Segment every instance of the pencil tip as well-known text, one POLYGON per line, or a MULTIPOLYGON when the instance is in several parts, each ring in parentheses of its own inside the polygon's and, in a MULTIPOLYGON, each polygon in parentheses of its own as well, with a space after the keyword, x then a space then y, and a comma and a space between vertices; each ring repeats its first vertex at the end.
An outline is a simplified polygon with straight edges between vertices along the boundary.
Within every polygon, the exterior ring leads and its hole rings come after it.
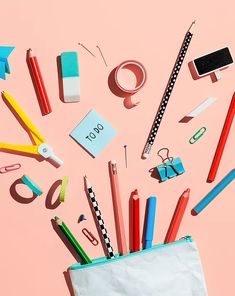
POLYGON ((188 196, 190 193, 190 188, 187 188, 184 193, 184 194, 188 196))
POLYGON ((192 33, 193 33, 194 28, 193 28, 196 22, 196 20, 194 20, 191 24, 188 31, 192 33))

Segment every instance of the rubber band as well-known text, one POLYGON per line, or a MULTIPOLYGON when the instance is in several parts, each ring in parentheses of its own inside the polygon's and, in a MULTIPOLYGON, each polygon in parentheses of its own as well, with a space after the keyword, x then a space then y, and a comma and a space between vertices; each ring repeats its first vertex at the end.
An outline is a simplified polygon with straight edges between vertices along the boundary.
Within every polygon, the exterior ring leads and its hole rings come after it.
POLYGON ((38 185, 31 180, 27 175, 23 175, 21 179, 23 183, 33 191, 33 193, 34 193, 38 196, 42 195, 43 192, 38 185))
POLYGON ((60 191, 59 198, 60 202, 64 202, 65 200, 65 193, 67 188, 68 180, 68 176, 64 176, 62 179, 61 189, 60 191))

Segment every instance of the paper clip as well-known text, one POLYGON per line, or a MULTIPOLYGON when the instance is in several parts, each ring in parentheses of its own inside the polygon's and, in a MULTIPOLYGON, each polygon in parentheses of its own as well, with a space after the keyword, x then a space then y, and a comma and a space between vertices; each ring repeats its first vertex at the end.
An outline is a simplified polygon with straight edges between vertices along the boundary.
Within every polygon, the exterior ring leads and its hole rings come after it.
POLYGON ((17 163, 18 164, 14 164, 3 167, 0 168, 0 172, 1 174, 16 170, 21 168, 21 164, 17 163))
POLYGON ((199 140, 203 135, 206 131, 206 127, 203 127, 201 128, 190 138, 189 143, 192 144, 193 144, 199 140))
POLYGON ((85 227, 84 229, 83 227, 82 232, 94 246, 97 246, 99 242, 98 241, 90 231, 88 231, 85 227))

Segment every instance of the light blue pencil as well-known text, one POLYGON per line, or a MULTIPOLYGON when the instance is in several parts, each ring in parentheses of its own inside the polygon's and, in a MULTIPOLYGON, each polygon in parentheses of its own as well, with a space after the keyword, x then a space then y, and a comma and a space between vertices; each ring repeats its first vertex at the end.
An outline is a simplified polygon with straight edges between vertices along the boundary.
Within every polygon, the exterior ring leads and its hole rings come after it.
POLYGON ((235 169, 234 169, 222 179, 207 195, 193 208, 192 213, 194 215, 198 215, 204 208, 208 206, 208 205, 220 192, 234 180, 235 176, 235 169))
POLYGON ((145 242, 145 249, 150 248, 152 247, 152 243, 154 232, 155 215, 156 209, 156 204, 157 200, 155 196, 151 196, 148 200, 147 220, 146 225, 145 242))

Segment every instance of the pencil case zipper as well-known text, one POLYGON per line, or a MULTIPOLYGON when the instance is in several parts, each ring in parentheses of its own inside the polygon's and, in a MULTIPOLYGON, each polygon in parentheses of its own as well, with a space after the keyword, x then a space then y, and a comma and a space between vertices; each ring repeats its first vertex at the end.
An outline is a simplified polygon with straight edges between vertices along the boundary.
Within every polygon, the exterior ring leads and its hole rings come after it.
POLYGON ((166 244, 160 244, 156 245, 151 248, 147 249, 143 249, 137 252, 129 253, 126 255, 121 256, 118 254, 116 254, 114 259, 107 259, 107 257, 103 257, 99 258, 93 260, 92 263, 86 264, 77 263, 71 266, 70 265, 70 270, 74 270, 87 268, 102 265, 112 263, 116 261, 122 260, 128 258, 132 256, 136 256, 140 254, 151 252, 151 251, 164 248, 168 248, 179 244, 193 242, 193 240, 191 236, 186 236, 174 242, 166 244))

